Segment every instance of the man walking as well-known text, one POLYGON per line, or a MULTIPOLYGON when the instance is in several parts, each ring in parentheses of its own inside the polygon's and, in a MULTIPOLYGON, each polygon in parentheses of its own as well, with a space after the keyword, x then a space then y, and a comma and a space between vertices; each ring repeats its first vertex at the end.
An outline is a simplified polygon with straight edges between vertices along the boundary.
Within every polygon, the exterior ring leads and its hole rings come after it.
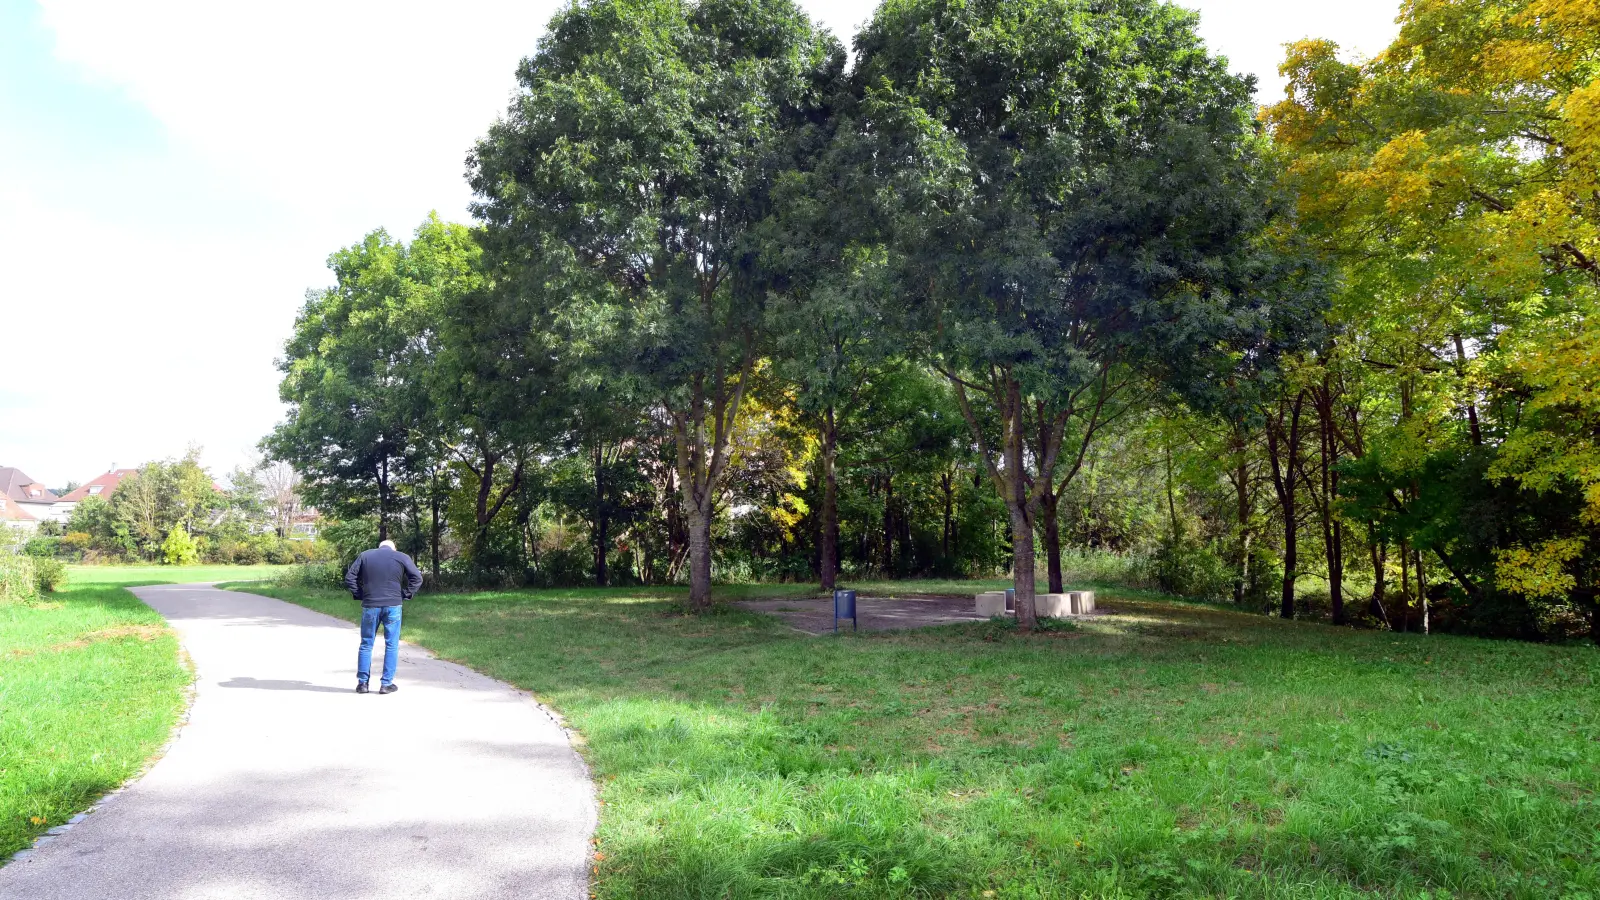
POLYGON ((356 693, 368 694, 372 653, 378 626, 383 625, 386 643, 380 694, 391 694, 399 689, 393 684, 398 658, 402 603, 412 598, 423 583, 422 574, 409 556, 398 551, 393 541, 384 539, 377 548, 362 552, 347 569, 345 586, 363 606, 356 693))

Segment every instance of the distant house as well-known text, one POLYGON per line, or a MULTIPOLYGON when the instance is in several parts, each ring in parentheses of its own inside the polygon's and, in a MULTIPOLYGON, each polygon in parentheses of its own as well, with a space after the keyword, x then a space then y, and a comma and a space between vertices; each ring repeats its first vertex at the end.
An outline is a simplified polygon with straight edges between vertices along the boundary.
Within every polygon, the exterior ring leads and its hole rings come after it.
POLYGON ((93 479, 58 499, 53 506, 61 522, 67 520, 78 503, 90 497, 98 497, 108 501, 124 477, 137 473, 137 469, 124 468, 112 470, 93 479))
POLYGON ((36 531, 39 521, 19 504, 6 496, 0 494, 0 527, 7 526, 18 528, 26 532, 36 531))
POLYGON ((4 499, 4 507, 0 509, 0 520, 27 528, 36 528, 40 521, 63 520, 55 514, 55 506, 62 500, 56 494, 15 467, 0 467, 0 499, 4 499))

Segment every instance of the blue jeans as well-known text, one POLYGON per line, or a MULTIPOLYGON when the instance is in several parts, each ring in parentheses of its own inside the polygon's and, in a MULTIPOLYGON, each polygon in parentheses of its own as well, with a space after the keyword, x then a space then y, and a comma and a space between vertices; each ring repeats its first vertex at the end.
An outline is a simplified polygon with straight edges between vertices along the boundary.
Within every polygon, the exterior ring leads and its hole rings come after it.
POLYGON ((363 608, 360 630, 361 638, 358 660, 358 682, 364 684, 369 682, 373 647, 380 623, 385 631, 385 652, 381 685, 387 685, 393 682, 397 666, 402 612, 402 606, 363 608))

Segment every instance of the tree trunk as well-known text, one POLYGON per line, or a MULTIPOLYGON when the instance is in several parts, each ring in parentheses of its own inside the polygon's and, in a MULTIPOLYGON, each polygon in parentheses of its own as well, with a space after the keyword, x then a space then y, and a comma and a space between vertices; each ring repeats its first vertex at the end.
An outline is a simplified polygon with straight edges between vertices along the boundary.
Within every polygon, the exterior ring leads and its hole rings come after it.
MULTIPOLYGON (((1293 619, 1295 611, 1295 590, 1297 578, 1298 551, 1297 544, 1297 526, 1292 516, 1286 521, 1284 559, 1285 569, 1281 585, 1280 602, 1280 617, 1286 619, 1293 619)), ((1292 496, 1287 505, 1293 510, 1293 501, 1292 496)))
POLYGON ((1331 556, 1329 563, 1329 573, 1332 621, 1337 625, 1347 624, 1348 619, 1345 609, 1342 580, 1343 572, 1343 523, 1336 520, 1333 527, 1331 556))
MULTIPOLYGON (((1015 612, 1019 627, 1024 631, 1031 631, 1037 623, 1035 566, 1034 523, 1029 501, 1027 482, 1024 473, 1023 409, 1020 384, 1013 378, 1006 378, 1006 406, 1011 422, 1004 434, 1004 457, 1008 478, 1002 480, 1009 489, 1006 501, 1011 515, 1014 567, 1015 612)), ((1053 478, 1052 467, 1041 467, 1041 477, 1053 478)))
POLYGON ((440 503, 436 470, 433 474, 433 488, 430 494, 431 518, 431 568, 436 590, 440 574, 440 542, 441 536, 440 503))
POLYGON ((1401 557, 1402 577, 1401 613, 1402 623, 1402 631, 1408 631, 1411 601, 1410 572, 1410 559, 1411 555, 1408 542, 1402 538, 1399 548, 1401 557))
POLYGON ((836 464, 837 448, 837 425, 834 408, 830 407, 824 412, 821 457, 823 472, 823 492, 821 518, 820 551, 820 573, 821 589, 829 593, 835 589, 838 570, 838 546, 839 534, 838 511, 838 488, 836 464))
POLYGON ((1176 512, 1175 501, 1173 464, 1170 429, 1164 435, 1165 492, 1169 515, 1170 536, 1175 549, 1178 544, 1181 536, 1179 519, 1176 512))
POLYGON ((1047 487, 1042 497, 1040 513, 1044 520, 1043 527, 1047 565, 1048 591, 1052 593, 1059 593, 1064 590, 1058 513, 1059 503, 1059 496, 1052 487, 1047 487))
POLYGON ((1032 630, 1037 623, 1035 584, 1035 548, 1033 526, 1023 511, 1013 508, 1011 514, 1016 619, 1020 628, 1026 631, 1032 630))
POLYGON ((1266 431, 1274 487, 1278 497, 1284 521, 1284 569, 1280 599, 1280 616, 1291 620, 1294 615, 1298 560, 1297 481, 1301 418, 1304 396, 1304 392, 1297 394, 1288 411, 1288 423, 1284 422, 1285 412, 1280 408, 1274 420, 1268 420, 1266 431))
POLYGON ((1374 539, 1370 550, 1374 574, 1374 586, 1369 614, 1389 625, 1385 604, 1386 586, 1386 542, 1374 539))
POLYGON ((379 510, 379 541, 389 540, 388 515, 388 458, 382 458, 379 463, 378 480, 379 510))
POLYGON ((1299 580, 1299 510, 1294 493, 1298 490, 1299 450, 1302 411, 1306 402, 1306 391, 1297 393, 1288 411, 1288 424, 1284 422, 1285 412, 1281 407, 1276 416, 1267 422, 1267 454, 1272 464, 1272 485, 1278 496, 1278 503, 1283 513, 1283 588, 1278 599, 1278 614, 1285 618, 1294 618, 1294 583, 1299 580))
MULTIPOLYGON (((984 429, 972 409, 966 390, 967 382, 952 375, 951 380, 959 405, 977 443, 986 468, 1010 515, 1016 614, 1019 628, 1029 632, 1037 625, 1034 528, 1044 485, 1030 480, 1025 467, 1025 414, 1020 383, 1008 369, 993 368, 989 371, 992 390, 985 391, 996 401, 1002 424, 1002 444, 999 465, 991 453, 984 429)), ((1036 458, 1038 479, 1052 479, 1067 414, 1056 415, 1036 458)), ((1045 410, 1040 409, 1040 419, 1044 418, 1045 410)))
POLYGON ((1235 584, 1234 600, 1235 604, 1242 604, 1248 589, 1254 585, 1254 574, 1251 570, 1250 563, 1250 547, 1253 535, 1247 531, 1243 534, 1240 549, 1241 569, 1235 584))
POLYGON ((950 568, 952 559, 954 475, 947 470, 940 477, 940 483, 943 496, 943 516, 941 538, 941 553, 944 558, 944 565, 950 568))
POLYGON ((882 523, 883 572, 885 577, 894 577, 893 557, 894 531, 893 514, 893 472, 886 470, 884 477, 884 499, 882 523))
POLYGON ((595 547, 594 551, 595 579, 597 587, 606 587, 608 582, 607 563, 609 547, 607 510, 604 490, 604 459, 602 445, 597 441, 594 451, 595 513, 595 547))
POLYGON ((1423 559, 1423 551, 1419 548, 1416 552, 1416 576, 1422 616, 1421 623, 1422 632, 1425 636, 1430 633, 1430 602, 1427 592, 1427 585, 1423 559))
POLYGON ((1325 375, 1321 389, 1316 396, 1318 410, 1320 451, 1319 470, 1321 494, 1320 513, 1322 524, 1325 558, 1327 562, 1330 594, 1331 617, 1333 625, 1345 625, 1347 620, 1344 607, 1342 579, 1342 527, 1335 514, 1335 500, 1338 488, 1338 474, 1336 468, 1338 457, 1338 447, 1333 420, 1334 401, 1330 376, 1325 375))
POLYGON ((711 556, 710 537, 711 515, 697 507, 691 507, 687 512, 689 536, 690 606, 699 612, 710 608, 711 602, 711 556))
MULTIPOLYGON (((1466 407, 1469 423, 1471 440, 1475 447, 1483 445, 1482 436, 1475 401, 1468 400, 1466 407)), ((1456 362, 1456 369, 1458 377, 1464 377, 1465 354, 1463 340, 1459 332, 1453 335, 1457 355, 1456 362)))
POLYGON ((1249 487, 1249 469, 1245 438, 1241 425, 1235 423, 1232 438, 1232 449, 1236 456, 1235 468, 1231 479, 1235 490, 1237 533, 1237 565, 1233 596, 1235 604, 1242 604, 1250 577, 1250 549, 1252 537, 1250 521, 1252 511, 1249 487))

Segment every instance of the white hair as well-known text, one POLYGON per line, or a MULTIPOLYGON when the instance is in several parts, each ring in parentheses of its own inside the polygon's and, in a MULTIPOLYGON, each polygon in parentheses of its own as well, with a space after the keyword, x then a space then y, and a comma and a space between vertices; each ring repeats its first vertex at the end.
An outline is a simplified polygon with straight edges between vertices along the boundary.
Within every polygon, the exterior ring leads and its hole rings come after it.
POLYGON ((385 540, 379 543, 379 548, 386 548, 392 550, 397 550, 396 543, 392 540, 385 540))

